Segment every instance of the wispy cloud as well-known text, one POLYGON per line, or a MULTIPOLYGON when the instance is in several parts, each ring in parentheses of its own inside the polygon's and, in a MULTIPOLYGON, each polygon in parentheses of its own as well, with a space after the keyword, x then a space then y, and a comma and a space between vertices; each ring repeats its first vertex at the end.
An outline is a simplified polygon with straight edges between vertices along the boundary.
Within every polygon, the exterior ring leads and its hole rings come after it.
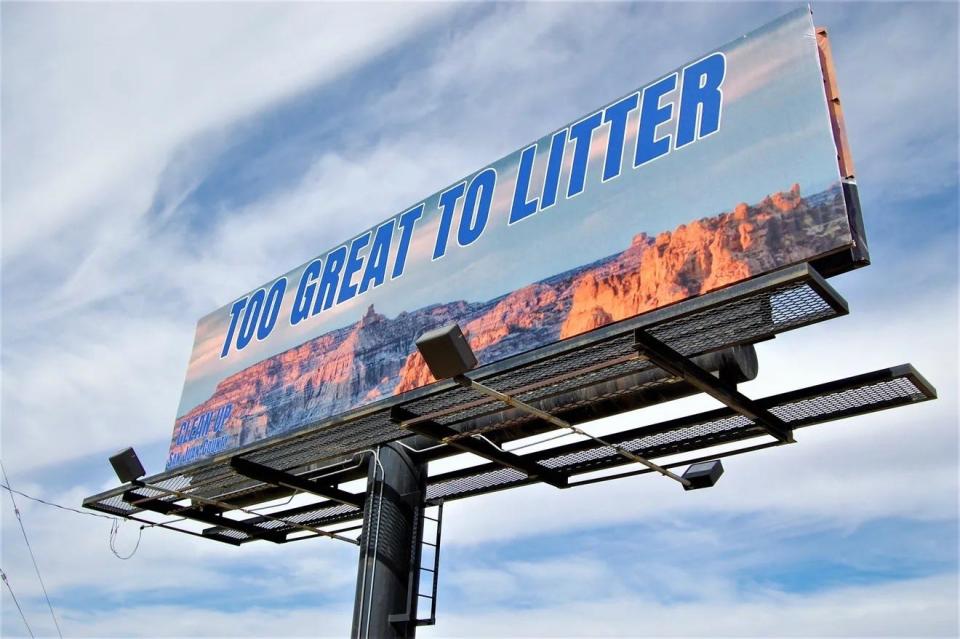
MULTIPOLYGON (((716 599, 671 605, 629 596, 567 601, 520 610, 502 609, 487 610, 472 614, 461 612, 447 617, 444 629, 436 636, 491 637, 617 636, 624 637, 657 636, 726 636, 749 637, 780 636, 948 636, 956 630, 955 609, 952 600, 955 584, 949 576, 875 586, 848 587, 810 595, 787 595, 775 592, 762 593, 747 600, 716 599)), ((696 583, 701 576, 688 573, 681 578, 696 583)))

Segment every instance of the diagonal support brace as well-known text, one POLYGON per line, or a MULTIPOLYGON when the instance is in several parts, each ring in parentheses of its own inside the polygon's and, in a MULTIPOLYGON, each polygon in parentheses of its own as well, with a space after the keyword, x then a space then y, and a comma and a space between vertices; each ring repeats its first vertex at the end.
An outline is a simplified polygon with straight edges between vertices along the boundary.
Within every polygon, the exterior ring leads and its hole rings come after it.
MULTIPOLYGON (((453 379, 466 388, 470 388, 552 423, 560 428, 566 429, 581 436, 591 439, 605 446, 612 448, 618 455, 641 464, 685 486, 689 486, 689 481, 637 454, 619 445, 611 443, 587 432, 577 426, 508 394, 504 393, 463 375, 457 375, 453 379)), ((569 487, 569 478, 567 477, 567 485, 569 487)))
POLYGON ((285 487, 317 495, 335 501, 363 509, 365 494, 355 494, 341 490, 334 486, 323 484, 288 473, 239 457, 234 457, 229 461, 232 469, 243 476, 272 485, 285 487))
POLYGON ((680 378, 701 391, 713 397, 731 409, 753 421, 781 443, 794 443, 792 429, 782 420, 728 384, 709 373, 643 329, 636 329, 634 336, 636 349, 652 363, 671 374, 680 378))
POLYGON ((429 420, 419 420, 415 414, 399 406, 391 408, 391 421, 398 424, 411 431, 465 452, 469 452, 506 467, 522 472, 531 477, 558 488, 565 488, 568 480, 562 475, 541 466, 535 462, 512 453, 504 451, 486 440, 471 438, 459 438, 461 433, 448 426, 429 420))
POLYGON ((174 515, 192 520, 242 532, 252 537, 264 539, 276 543, 283 543, 285 535, 262 529, 239 520, 235 520, 224 517, 215 512, 209 512, 201 508, 193 507, 182 507, 170 502, 152 498, 145 498, 132 491, 128 491, 123 494, 124 502, 135 503, 137 507, 164 515, 174 515))

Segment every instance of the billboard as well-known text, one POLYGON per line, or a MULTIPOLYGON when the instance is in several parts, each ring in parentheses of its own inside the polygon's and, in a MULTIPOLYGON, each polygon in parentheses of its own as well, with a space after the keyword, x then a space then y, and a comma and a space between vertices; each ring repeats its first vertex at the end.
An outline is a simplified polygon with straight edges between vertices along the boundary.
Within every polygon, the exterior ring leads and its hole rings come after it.
POLYGON ((167 463, 169 469, 314 424, 347 411, 399 396, 434 382, 415 348, 415 339, 425 331, 454 321, 461 325, 482 365, 531 352, 537 348, 780 268, 849 250, 854 244, 827 105, 814 28, 809 10, 800 9, 670 72, 464 178, 199 320, 167 463))

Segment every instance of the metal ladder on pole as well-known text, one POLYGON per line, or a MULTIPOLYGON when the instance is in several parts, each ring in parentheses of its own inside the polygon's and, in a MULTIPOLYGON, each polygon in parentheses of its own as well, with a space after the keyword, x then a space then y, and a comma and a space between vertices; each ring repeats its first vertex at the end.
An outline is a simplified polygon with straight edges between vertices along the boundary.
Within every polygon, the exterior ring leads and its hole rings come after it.
POLYGON ((411 547, 411 560, 408 578, 407 598, 404 612, 392 614, 388 617, 390 623, 403 625, 409 628, 403 636, 414 636, 409 630, 410 626, 436 625, 436 603, 438 584, 439 560, 439 552, 441 536, 443 503, 425 504, 416 520, 417 525, 411 547), (430 616, 425 618, 419 616, 420 600, 430 600, 430 616), (424 572, 429 573, 431 577, 429 584, 429 594, 421 592, 422 587, 426 582, 421 579, 424 572), (430 548, 432 553, 432 561, 428 561, 429 567, 423 566, 424 548, 430 548), (432 528, 434 532, 427 541, 427 528, 432 528), (428 515, 427 511, 431 511, 435 516, 428 515))
POLYGON ((433 541, 426 541, 428 524, 424 523, 419 541, 421 545, 421 558, 425 547, 432 548, 433 556, 432 567, 424 567, 422 564, 418 567, 422 578, 424 571, 431 575, 429 594, 417 593, 417 598, 430 600, 430 616, 426 618, 417 617, 416 626, 431 625, 436 624, 436 608, 438 584, 443 505, 442 500, 436 504, 426 506, 423 517, 424 521, 432 522, 435 527, 435 534, 431 537, 433 541), (434 518, 426 513, 433 509, 434 518))

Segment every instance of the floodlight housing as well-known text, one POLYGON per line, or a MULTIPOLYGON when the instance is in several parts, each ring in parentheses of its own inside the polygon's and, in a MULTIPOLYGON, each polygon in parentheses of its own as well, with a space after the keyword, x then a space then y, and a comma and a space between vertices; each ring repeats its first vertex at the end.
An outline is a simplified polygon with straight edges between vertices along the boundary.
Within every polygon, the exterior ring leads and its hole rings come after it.
POLYGON ((720 460, 713 460, 709 461, 694 463, 683 473, 682 478, 690 482, 684 485, 685 490, 693 490, 711 487, 715 484, 723 473, 723 467, 720 460))
POLYGON ((477 366, 477 359, 458 324, 454 323, 440 328, 425 332, 416 341, 416 346, 434 377, 439 380, 452 378, 463 374, 477 366))
POLYGON ((146 474, 143 466, 132 447, 128 447, 111 456, 109 460, 117 476, 121 482, 125 483, 134 481, 142 477, 146 474))

